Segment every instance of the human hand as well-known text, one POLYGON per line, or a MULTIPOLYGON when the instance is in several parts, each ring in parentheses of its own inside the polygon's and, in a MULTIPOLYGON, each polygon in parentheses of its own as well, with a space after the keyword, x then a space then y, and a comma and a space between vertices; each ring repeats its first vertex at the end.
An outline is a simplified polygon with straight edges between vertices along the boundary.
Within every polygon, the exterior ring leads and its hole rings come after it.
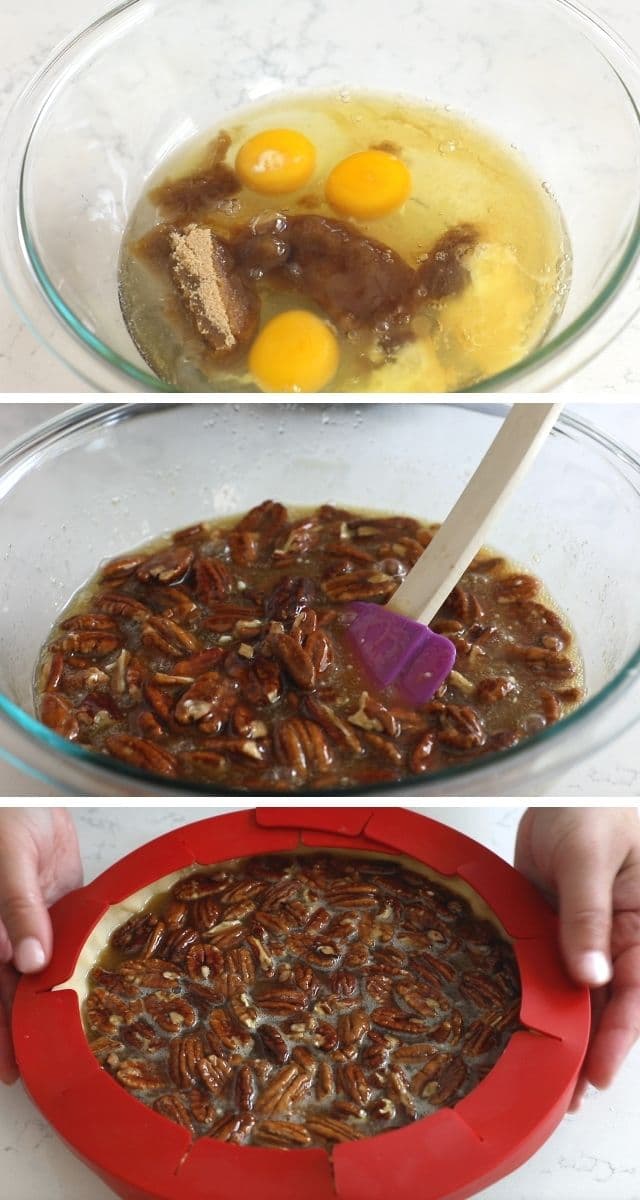
POLYGON ((589 1082, 598 1088, 608 1087, 640 1033, 640 818, 635 808, 529 808, 521 820, 516 841, 515 866, 543 892, 559 912, 561 952, 570 975, 578 982, 592 989, 592 1032, 589 1048, 569 1111, 578 1110, 589 1082))
POLYGON ((71 817, 66 810, 41 808, 0 808, 0 1083, 15 1083, 18 1073, 12 1046, 10 1017, 12 1004, 20 973, 35 973, 49 962, 53 948, 51 924, 47 908, 66 893, 82 884, 82 870, 76 833, 71 817))

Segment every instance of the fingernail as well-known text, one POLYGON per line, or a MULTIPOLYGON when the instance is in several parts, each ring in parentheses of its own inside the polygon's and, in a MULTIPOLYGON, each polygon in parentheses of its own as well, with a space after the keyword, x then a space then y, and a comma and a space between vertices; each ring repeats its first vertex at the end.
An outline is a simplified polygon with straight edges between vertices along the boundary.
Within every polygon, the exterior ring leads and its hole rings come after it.
POLYGON ((14 964, 17 970, 22 973, 33 973, 42 969, 45 965, 46 960, 45 953, 39 941, 34 937, 27 937, 19 942, 14 954, 14 964))
POLYGON ((611 966, 605 954, 599 951, 592 951, 584 953, 579 959, 577 966, 580 977, 587 984, 594 987, 603 985, 609 982, 612 976, 611 966))

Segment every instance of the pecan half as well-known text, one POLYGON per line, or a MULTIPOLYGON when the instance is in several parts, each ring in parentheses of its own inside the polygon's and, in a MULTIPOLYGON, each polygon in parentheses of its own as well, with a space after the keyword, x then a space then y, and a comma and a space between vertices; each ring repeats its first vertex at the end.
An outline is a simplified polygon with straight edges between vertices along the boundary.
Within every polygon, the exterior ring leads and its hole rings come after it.
POLYGON ((193 550, 186 546, 174 546, 149 557, 145 557, 136 570, 136 576, 143 584, 173 584, 184 578, 191 566, 194 556, 193 550))
POLYGON ((142 738, 124 734, 113 734, 106 739, 105 746, 110 755, 136 768, 154 773, 172 777, 177 774, 177 760, 174 755, 142 738))

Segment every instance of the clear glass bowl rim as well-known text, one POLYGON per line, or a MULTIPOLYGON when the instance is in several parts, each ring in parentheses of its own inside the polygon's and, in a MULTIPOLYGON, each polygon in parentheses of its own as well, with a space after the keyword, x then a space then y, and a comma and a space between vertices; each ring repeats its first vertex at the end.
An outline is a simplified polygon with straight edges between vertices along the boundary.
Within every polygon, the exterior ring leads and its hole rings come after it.
MULTIPOLYGON (((554 741, 576 733, 587 718, 622 697, 640 674, 640 642, 629 659, 600 691, 588 698, 569 716, 510 748, 471 763, 420 776, 372 787, 340 789, 339 795, 349 797, 417 792, 426 781, 430 785, 473 776, 481 780, 498 762, 514 762, 539 748, 541 752, 554 741)), ((138 401, 112 404, 102 402, 86 403, 66 414, 52 419, 11 444, 0 457, 0 479, 8 469, 19 469, 23 476, 32 460, 71 433, 81 430, 89 431, 157 411, 185 407, 179 402, 138 401)), ((154 783, 170 794, 230 797, 248 799, 248 792, 229 788, 216 788, 165 779, 85 749, 62 738, 14 703, 0 691, 0 713, 38 744, 86 765, 92 769, 154 783)), ((635 472, 638 478, 637 487, 640 496, 640 458, 580 416, 564 412, 555 424, 559 430, 573 431, 598 447, 616 460, 621 460, 635 472)), ((16 763, 47 783, 49 779, 38 767, 28 763, 16 763)), ((317 789, 298 789, 290 796, 316 798, 323 794, 317 789)), ((475 410, 477 405, 447 402, 453 407, 475 410)), ((265 790, 260 796, 283 795, 265 790)), ((202 402, 193 402, 190 407, 200 407, 202 402)))
MULTIPOLYGON (((20 237, 31 269, 47 301, 66 330, 94 357, 149 391, 171 393, 177 390, 153 374, 122 357, 83 323, 61 297, 48 275, 30 234, 25 202, 25 179, 29 152, 42 114, 53 92, 59 68, 74 52, 83 53, 86 44, 111 21, 146 0, 124 0, 97 19, 65 44, 28 86, 21 99, 38 87, 43 87, 45 92, 29 133, 20 167, 18 191, 18 216, 20 237)), ((560 333, 553 336, 514 365, 461 391, 471 394, 498 391, 523 382, 528 374, 556 359, 562 351, 569 350, 611 307, 640 258, 640 187, 637 210, 632 232, 621 257, 597 294, 578 317, 560 333)), ((545 0, 561 9, 574 21, 581 22, 590 30, 597 31, 618 55, 622 55, 639 84, 638 103, 616 67, 604 56, 628 97, 640 128, 640 61, 629 46, 590 10, 574 0, 545 0)), ((636 306, 633 311, 626 313, 621 328, 634 318, 636 306)), ((611 339, 610 335, 587 357, 592 357, 611 339)), ((28 314, 22 313, 30 324, 28 314)))

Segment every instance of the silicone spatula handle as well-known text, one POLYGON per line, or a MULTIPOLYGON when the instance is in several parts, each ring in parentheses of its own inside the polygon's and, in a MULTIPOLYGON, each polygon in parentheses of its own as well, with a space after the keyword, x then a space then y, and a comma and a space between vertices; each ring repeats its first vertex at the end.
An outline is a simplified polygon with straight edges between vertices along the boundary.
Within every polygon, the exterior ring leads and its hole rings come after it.
POLYGON ((392 611, 427 625, 433 618, 483 544, 486 530, 533 462, 562 408, 562 403, 520 403, 513 406, 496 437, 454 507, 430 543, 386 606, 392 611))

